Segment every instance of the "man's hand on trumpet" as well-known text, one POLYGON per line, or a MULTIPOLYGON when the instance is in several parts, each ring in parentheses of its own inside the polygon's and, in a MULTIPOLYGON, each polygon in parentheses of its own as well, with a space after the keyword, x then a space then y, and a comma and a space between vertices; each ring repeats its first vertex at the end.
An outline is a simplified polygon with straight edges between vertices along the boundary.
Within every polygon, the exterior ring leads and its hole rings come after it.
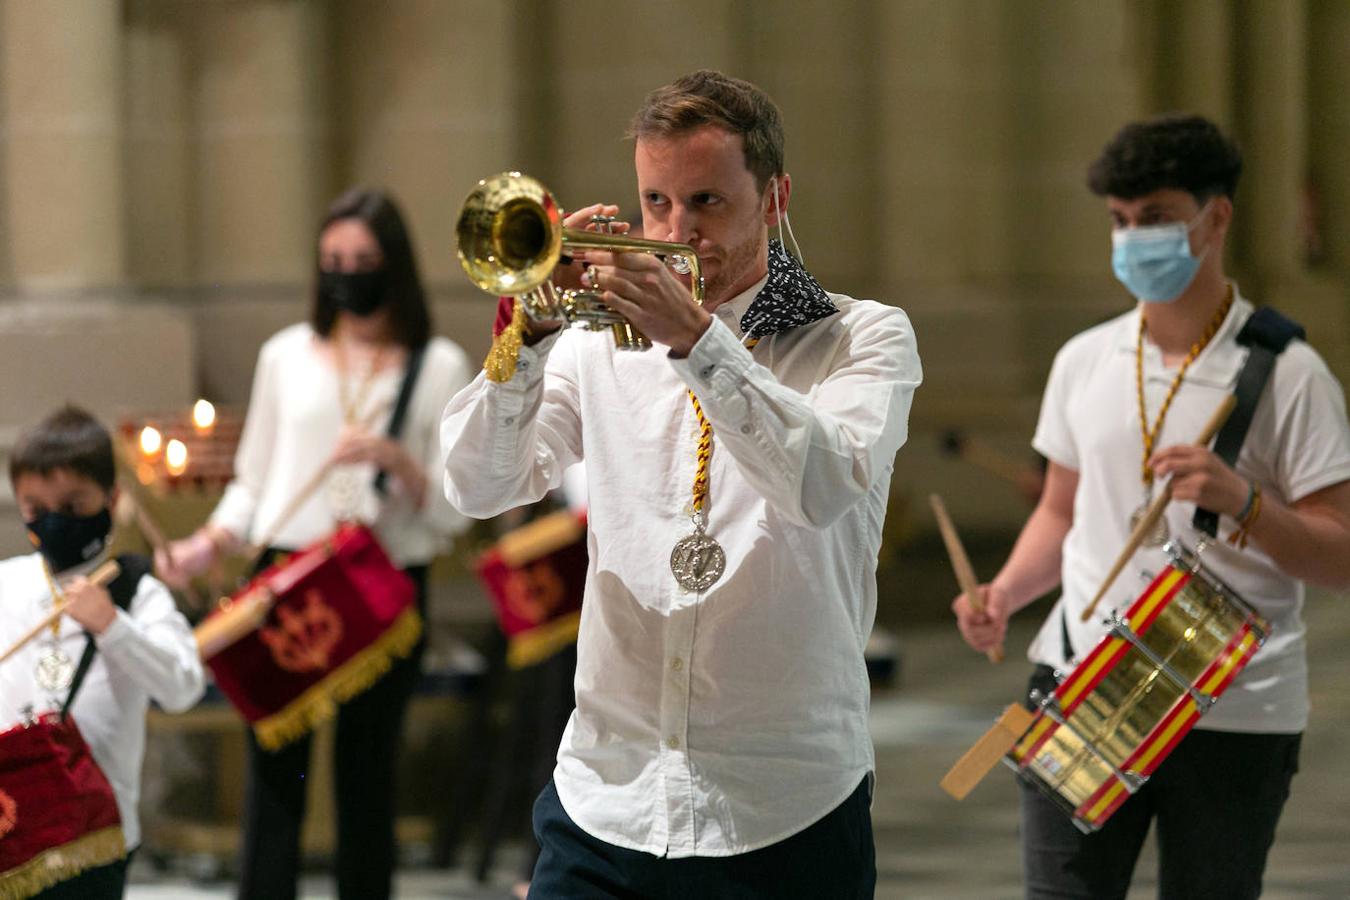
MULTIPOLYGON (((565 228, 592 231, 599 230, 601 223, 594 219, 601 217, 613 219, 619 215, 618 205, 600 203, 587 206, 571 212, 564 217, 563 224, 565 228)), ((575 290, 591 287, 581 278, 586 270, 588 253, 581 252, 559 264, 554 271, 552 281, 555 288, 575 290)), ((563 324, 527 320, 523 339, 527 345, 532 345, 560 329, 563 324)), ((512 307, 515 301, 509 297, 504 297, 499 301, 498 320, 501 326, 510 321, 512 307)), ((608 231, 614 234, 628 234, 631 229, 630 223, 616 220, 605 223, 608 231)))
POLYGON ((662 259, 648 253, 616 253, 605 251, 590 251, 587 256, 590 264, 583 280, 584 285, 602 292, 601 299, 655 342, 667 345, 675 357, 686 357, 711 323, 712 315, 691 300, 690 287, 676 276, 662 259))

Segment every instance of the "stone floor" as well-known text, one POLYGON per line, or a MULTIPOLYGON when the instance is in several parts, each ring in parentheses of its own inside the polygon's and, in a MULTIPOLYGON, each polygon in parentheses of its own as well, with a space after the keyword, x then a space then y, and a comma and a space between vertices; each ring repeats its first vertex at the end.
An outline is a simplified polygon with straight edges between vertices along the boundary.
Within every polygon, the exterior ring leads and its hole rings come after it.
MULTIPOLYGON (((1015 787, 1009 773, 998 768, 962 804, 952 800, 937 787, 939 778, 1007 703, 1016 698, 1029 666, 1014 661, 995 668, 959 644, 954 630, 934 624, 902 633, 904 669, 900 686, 874 696, 873 730, 878 759, 877 795, 874 807, 880 898, 939 898, 943 900, 1015 898, 1021 895, 1016 829, 1015 787)), ((1323 595, 1312 598, 1308 612, 1314 713, 1303 747, 1302 765, 1268 865, 1265 897, 1271 900, 1350 897, 1350 709, 1350 613, 1346 598, 1323 595)), ((477 886, 465 873, 409 868, 398 873, 399 898, 508 898, 512 855, 506 855, 492 882, 477 886)), ((187 900, 233 896, 233 885, 157 875, 144 866, 137 868, 128 896, 134 900, 187 900)), ((1155 861, 1150 848, 1140 862, 1131 899, 1155 895, 1155 861)), ((329 879, 317 873, 304 879, 302 897, 327 898, 336 895, 329 879)), ((1017 657, 1029 638, 1028 621, 1009 640, 1010 657, 1017 657)))

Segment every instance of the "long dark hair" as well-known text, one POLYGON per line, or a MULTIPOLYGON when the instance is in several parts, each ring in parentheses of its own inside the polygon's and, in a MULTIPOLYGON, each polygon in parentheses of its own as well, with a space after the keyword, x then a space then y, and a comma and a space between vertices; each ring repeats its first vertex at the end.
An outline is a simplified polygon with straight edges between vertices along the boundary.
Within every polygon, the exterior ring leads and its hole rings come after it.
MULTIPOLYGON (((353 188, 340 195, 329 207, 318 228, 319 235, 334 222, 344 219, 358 219, 370 229, 381 249, 384 259, 383 306, 388 309, 394 339, 402 345, 413 348, 425 345, 430 338, 431 326, 425 293, 419 274, 408 231, 398 207, 392 198, 382 190, 367 188, 353 188)), ((315 331, 326 338, 332 332, 338 311, 319 289, 319 258, 316 250, 311 323, 315 331)))

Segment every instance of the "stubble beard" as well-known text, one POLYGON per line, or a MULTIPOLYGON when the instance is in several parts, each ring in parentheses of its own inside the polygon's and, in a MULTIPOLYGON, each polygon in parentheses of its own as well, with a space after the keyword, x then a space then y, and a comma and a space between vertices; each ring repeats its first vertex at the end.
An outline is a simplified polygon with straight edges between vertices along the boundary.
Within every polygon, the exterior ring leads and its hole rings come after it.
POLYGON ((754 265, 759 251, 760 237, 758 233, 754 233, 743 242, 730 248, 721 260, 717 271, 705 281, 705 307, 713 308, 731 299, 735 295, 729 292, 743 290, 750 286, 744 283, 747 271, 754 265))

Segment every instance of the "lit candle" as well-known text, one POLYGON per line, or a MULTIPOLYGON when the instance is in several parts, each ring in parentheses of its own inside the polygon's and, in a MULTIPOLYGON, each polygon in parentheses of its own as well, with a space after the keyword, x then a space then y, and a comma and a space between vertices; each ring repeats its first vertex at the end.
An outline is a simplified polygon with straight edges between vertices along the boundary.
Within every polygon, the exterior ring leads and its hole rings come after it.
POLYGON ((142 429, 139 439, 139 444, 142 455, 149 459, 156 458, 161 451, 163 442, 161 433, 152 426, 148 425, 142 429))
POLYGON ((168 442, 165 452, 165 463, 168 474, 174 477, 181 476, 187 468, 188 458, 188 451, 186 446, 181 440, 173 439, 168 442))
POLYGON ((210 435, 216 422, 216 412, 213 404, 204 399, 199 399, 194 405, 192 412, 192 417, 195 430, 201 435, 210 435))

